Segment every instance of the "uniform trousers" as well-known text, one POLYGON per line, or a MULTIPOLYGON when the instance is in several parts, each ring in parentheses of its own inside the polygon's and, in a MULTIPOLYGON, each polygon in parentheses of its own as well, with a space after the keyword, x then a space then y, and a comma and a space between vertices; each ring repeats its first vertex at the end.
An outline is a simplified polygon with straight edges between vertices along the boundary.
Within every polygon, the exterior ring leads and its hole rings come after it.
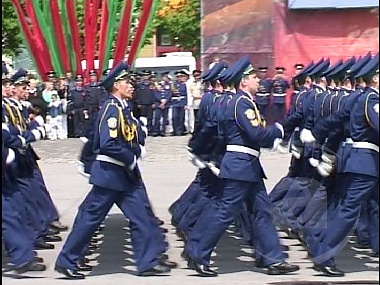
POLYGON ((216 199, 219 187, 218 182, 218 178, 208 169, 200 169, 199 171, 200 183, 196 186, 200 188, 198 196, 193 201, 182 215, 178 223, 177 228, 185 232, 191 231, 196 222, 203 211, 203 210, 207 208, 211 202, 211 200, 216 199))
POLYGON ((328 266, 334 266, 335 262, 334 258, 338 252, 342 250, 346 244, 346 238, 350 232, 353 232, 356 228, 361 208, 362 201, 371 200, 378 205, 379 195, 376 187, 378 184, 378 177, 361 174, 349 173, 344 173, 342 175, 346 181, 346 193, 344 197, 338 205, 331 220, 328 221, 328 225, 322 240, 313 247, 312 248, 311 253, 313 257, 313 261, 317 264, 322 264, 328 266))
POLYGON ((39 186, 38 188, 40 191, 41 197, 41 204, 43 204, 44 210, 45 216, 46 214, 46 219, 49 224, 54 221, 58 221, 59 219, 59 214, 57 209, 48 190, 41 171, 37 166, 33 171, 34 176, 36 180, 37 185, 39 186))
POLYGON ((33 241, 27 231, 27 225, 25 224, 26 220, 22 216, 18 210, 20 207, 19 203, 21 198, 17 197, 20 193, 17 191, 13 192, 9 191, 4 192, 4 187, 8 187, 3 185, 2 202, 2 232, 4 244, 10 256, 11 263, 17 266, 21 266, 34 260, 35 255, 33 241))
POLYGON ((200 194, 201 196, 201 188, 199 187, 198 186, 200 182, 199 171, 196 177, 191 183, 181 196, 169 207, 169 211, 171 212, 172 216, 172 221, 177 225, 181 218, 190 206, 197 199, 200 194))
POLYGON ((169 109, 167 108, 162 109, 158 107, 157 106, 154 110, 154 119, 153 134, 165 135, 166 131, 166 126, 168 118, 168 113, 169 109))
POLYGON ((17 178, 17 183, 21 193, 28 217, 27 216, 28 226, 33 233, 33 239, 35 243, 39 243, 43 242, 43 237, 46 233, 49 226, 49 222, 46 213, 47 208, 46 205, 46 201, 44 195, 41 195, 41 191, 36 180, 32 175, 28 177, 17 178))
POLYGON ((85 132, 85 120, 83 112, 85 110, 82 108, 76 108, 75 110, 74 108, 73 120, 74 132, 74 136, 76 137, 80 137, 84 136, 85 132))
POLYGON ((138 271, 141 272, 149 269, 158 264, 157 254, 158 232, 153 230, 154 227, 153 220, 144 206, 145 201, 141 197, 137 190, 131 189, 122 192, 104 188, 94 185, 82 204, 80 213, 76 219, 76 223, 69 235, 57 259, 56 264, 65 268, 71 269, 75 269, 78 261, 83 255, 83 251, 90 241, 92 236, 106 216, 113 205, 117 205, 129 221, 134 257, 138 271))
POLYGON ((184 130, 185 124, 185 111, 184 106, 173 106, 172 109, 172 117, 173 133, 176 135, 181 135, 184 133, 185 129, 184 130))
POLYGON ((234 220, 238 217, 241 212, 243 203, 246 202, 251 219, 252 230, 256 232, 255 236, 260 244, 260 253, 264 266, 283 261, 284 256, 280 248, 280 242, 270 216, 271 204, 263 181, 257 182, 250 182, 226 179, 223 178, 220 196, 216 203, 211 203, 209 207, 205 210, 199 218, 193 229, 189 234, 185 250, 194 261, 203 265, 209 265, 212 252, 225 231, 234 220))
POLYGON ((282 124, 285 118, 286 110, 285 102, 280 104, 276 103, 274 104, 275 110, 274 118, 275 116, 275 122, 278 122, 282 124))

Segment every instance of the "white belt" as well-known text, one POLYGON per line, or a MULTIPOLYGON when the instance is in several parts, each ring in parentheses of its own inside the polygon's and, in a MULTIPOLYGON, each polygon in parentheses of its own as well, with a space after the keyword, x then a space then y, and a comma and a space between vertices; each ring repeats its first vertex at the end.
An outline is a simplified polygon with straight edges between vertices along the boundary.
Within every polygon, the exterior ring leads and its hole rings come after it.
POLYGON ((355 142, 351 139, 353 138, 347 138, 345 142, 347 144, 352 144, 355 142))
POLYGON ((256 96, 260 96, 265 97, 270 95, 270 93, 256 93, 256 96))
POLYGON ((105 155, 97 155, 96 158, 97 161, 107 162, 110 163, 120 166, 125 167, 125 164, 124 163, 113 158, 105 155))
POLYGON ((253 156, 258 157, 260 156, 260 152, 256 150, 243 146, 237 145, 227 145, 226 150, 230 152, 236 152, 249 154, 253 156))
POLYGON ((172 100, 178 100, 186 98, 184 97, 186 96, 182 96, 180 97, 172 97, 172 100))
POLYGON ((273 96, 276 97, 283 97, 287 95, 286 93, 274 93, 273 96))
POLYGON ((379 152, 379 146, 376 145, 372 143, 366 142, 353 142, 352 145, 353 148, 366 149, 368 149, 376 151, 378 154, 379 152))
POLYGON ((366 142, 355 142, 351 139, 353 138, 347 138, 343 145, 344 146, 348 144, 352 145, 353 148, 368 149, 373 150, 377 152, 379 152, 379 146, 376 145, 372 143, 366 142))

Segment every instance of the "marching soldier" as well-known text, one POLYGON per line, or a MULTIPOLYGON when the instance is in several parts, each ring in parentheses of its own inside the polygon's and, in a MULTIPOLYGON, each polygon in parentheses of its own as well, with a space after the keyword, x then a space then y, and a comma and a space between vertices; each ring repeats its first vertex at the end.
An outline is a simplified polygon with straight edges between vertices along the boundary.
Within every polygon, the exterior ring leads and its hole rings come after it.
POLYGON ((166 274, 170 272, 170 266, 160 259, 162 247, 158 244, 162 242, 158 235, 161 231, 157 231, 157 222, 151 216, 141 198, 141 188, 136 187, 141 185, 141 179, 137 165, 137 159, 143 156, 143 148, 138 144, 133 143, 136 138, 137 125, 133 120, 128 106, 125 101, 132 98, 133 87, 129 80, 127 71, 128 67, 125 63, 119 63, 101 83, 111 95, 97 116, 94 138, 94 150, 97 155, 91 169, 90 182, 93 186, 86 198, 76 218, 76 223, 56 261, 55 270, 63 274, 70 279, 82 279, 86 277, 78 271, 78 262, 84 249, 89 243, 93 235, 115 202, 130 222, 132 242, 134 246, 134 254, 139 274, 143 276, 166 274))
MULTIPOLYGON (((15 173, 17 166, 15 149, 24 149, 26 142, 32 142, 42 137, 43 130, 36 129, 20 133, 20 129, 17 128, 17 135, 16 130, 17 120, 10 106, 10 101, 3 101, 2 104, 2 197, 2 227, 3 241, 6 249, 10 256, 11 262, 13 264, 12 268, 16 273, 21 274, 30 271, 42 271, 46 270, 46 266, 42 264, 43 259, 37 256, 34 250, 34 244, 33 233, 27 221, 28 215, 24 204, 25 202, 20 190, 15 173)), ((22 79, 24 73, 17 72, 13 79, 16 84, 25 87, 27 82, 22 79)), ((10 80, 4 77, 5 72, 3 67, 3 82, 10 80)))
MULTIPOLYGON (((343 195, 339 196, 340 202, 333 215, 329 215, 330 220, 324 234, 324 240, 313 245, 311 252, 315 265, 315 269, 329 276, 341 276, 345 274, 335 264, 334 257, 342 248, 342 242, 353 227, 359 216, 360 209, 364 201, 378 205, 378 193, 376 189, 378 184, 378 159, 379 131, 378 114, 379 98, 378 91, 379 85, 378 81, 379 73, 378 69, 379 63, 378 54, 358 72, 358 66, 362 65, 363 61, 351 70, 358 80, 361 76, 368 85, 364 93, 351 94, 347 99, 342 112, 332 116, 328 125, 341 129, 345 118, 349 115, 349 138, 345 141, 344 153, 340 152, 337 162, 339 162, 339 179, 341 183, 337 187, 344 189, 343 195), (365 161, 365 164, 359 163, 365 161)), ((335 161, 333 155, 325 153, 322 158, 322 163, 319 168, 321 174, 329 175, 335 161)), ((323 132, 316 128, 313 132, 319 141, 323 132)), ((340 138, 330 135, 328 139, 333 141, 340 138)), ((378 251, 378 240, 376 248, 378 251)))
POLYGON ((189 236, 185 248, 190 268, 195 270, 203 276, 213 277, 218 274, 209 268, 211 253, 226 229, 239 215, 245 200, 249 206, 248 212, 253 215, 252 226, 258 232, 257 237, 260 243, 261 266, 270 274, 283 274, 299 270, 298 266, 286 263, 280 246, 279 239, 270 218, 270 203, 262 180, 265 176, 259 161, 259 150, 261 142, 272 143, 277 139, 281 139, 283 135, 282 126, 263 127, 261 116, 253 99, 253 94, 257 92, 259 80, 256 75, 256 71, 252 66, 247 58, 243 58, 235 70, 235 82, 238 87, 237 94, 233 96, 228 105, 226 111, 224 124, 226 149, 220 168, 219 178, 223 179, 223 183, 218 200, 219 207, 210 207, 203 212, 189 236))

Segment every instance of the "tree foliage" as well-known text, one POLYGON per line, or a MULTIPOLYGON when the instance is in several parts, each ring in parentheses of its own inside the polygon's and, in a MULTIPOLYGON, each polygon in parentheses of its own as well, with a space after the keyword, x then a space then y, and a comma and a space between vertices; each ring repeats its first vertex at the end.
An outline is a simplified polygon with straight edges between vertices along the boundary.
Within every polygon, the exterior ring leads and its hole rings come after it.
MULTIPOLYGON (((174 39, 176 45, 186 50, 192 51, 196 53, 200 51, 200 0, 160 0, 159 10, 155 19, 152 25, 147 32, 145 44, 149 44, 157 28, 162 29, 174 39)), ((19 53, 22 42, 22 35, 16 14, 10 0, 2 0, 2 41, 3 53, 11 56, 19 53)), ((83 47, 84 25, 84 0, 76 0, 76 11, 80 29, 80 33, 83 47)), ((138 0, 133 13, 132 28, 131 35, 134 31, 140 15, 143 0, 138 0)), ((124 0, 115 0, 120 2, 120 12, 124 0)), ((99 17, 101 13, 99 9, 99 17)))
POLYGON ((162 29, 174 39, 176 44, 186 50, 192 51, 197 54, 199 53, 201 41, 200 32, 201 10, 201 5, 200 0, 161 0, 160 9, 157 14, 156 26, 162 29))
POLYGON ((22 36, 18 22, 16 14, 10 0, 2 0, 2 53, 6 55, 11 56, 17 55, 20 51, 20 47, 22 44, 22 36))

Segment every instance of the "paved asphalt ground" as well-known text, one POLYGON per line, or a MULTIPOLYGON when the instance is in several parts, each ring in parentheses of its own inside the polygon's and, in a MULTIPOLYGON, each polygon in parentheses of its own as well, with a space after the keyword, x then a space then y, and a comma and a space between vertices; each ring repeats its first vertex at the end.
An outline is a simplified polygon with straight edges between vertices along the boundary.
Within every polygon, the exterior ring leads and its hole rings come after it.
MULTIPOLYGON (((53 270, 56 257, 63 243, 56 243, 56 250, 40 251, 39 255, 44 258, 48 268, 47 272, 37 273, 27 273, 23 278, 15 279, 11 273, 3 273, 2 284, 26 284, 49 285, 73 283, 95 285, 129 284, 133 285, 158 284, 176 285, 211 284, 225 285, 240 284, 280 284, 284 285, 299 284, 332 284, 339 281, 339 284, 379 284, 379 266, 378 259, 370 258, 368 252, 355 250, 349 244, 338 256, 337 261, 340 267, 348 274, 343 278, 334 279, 322 276, 311 269, 312 264, 306 257, 306 253, 295 240, 282 238, 282 243, 290 246, 290 261, 300 266, 301 270, 295 274, 284 276, 268 276, 253 268, 250 248, 244 245, 240 238, 229 230, 218 245, 214 254, 214 266, 218 267, 219 277, 206 279, 195 276, 194 272, 186 269, 186 264, 180 257, 183 244, 176 236, 170 222, 170 218, 167 208, 183 192, 194 177, 196 170, 187 160, 186 152, 184 147, 188 138, 184 137, 149 138, 147 150, 148 156, 141 166, 152 204, 157 215, 164 220, 169 231, 168 238, 170 244, 169 257, 180 264, 179 269, 174 269, 169 277, 137 277, 131 256, 131 245, 126 226, 126 222, 118 208, 113 208, 106 220, 100 247, 92 257, 94 269, 85 280, 73 281, 63 280, 61 276, 53 270)), ((64 141, 43 141, 34 145, 37 152, 42 158, 40 165, 50 192, 62 216, 62 222, 71 226, 80 203, 90 188, 86 179, 77 173, 76 161, 82 145, 79 139, 69 139, 64 141)), ((269 190, 287 171, 289 156, 266 152, 262 156, 262 161, 268 177, 266 183, 269 190)), ((8 260, 3 257, 3 269, 8 260)), ((66 240, 67 232, 61 235, 66 240)))

